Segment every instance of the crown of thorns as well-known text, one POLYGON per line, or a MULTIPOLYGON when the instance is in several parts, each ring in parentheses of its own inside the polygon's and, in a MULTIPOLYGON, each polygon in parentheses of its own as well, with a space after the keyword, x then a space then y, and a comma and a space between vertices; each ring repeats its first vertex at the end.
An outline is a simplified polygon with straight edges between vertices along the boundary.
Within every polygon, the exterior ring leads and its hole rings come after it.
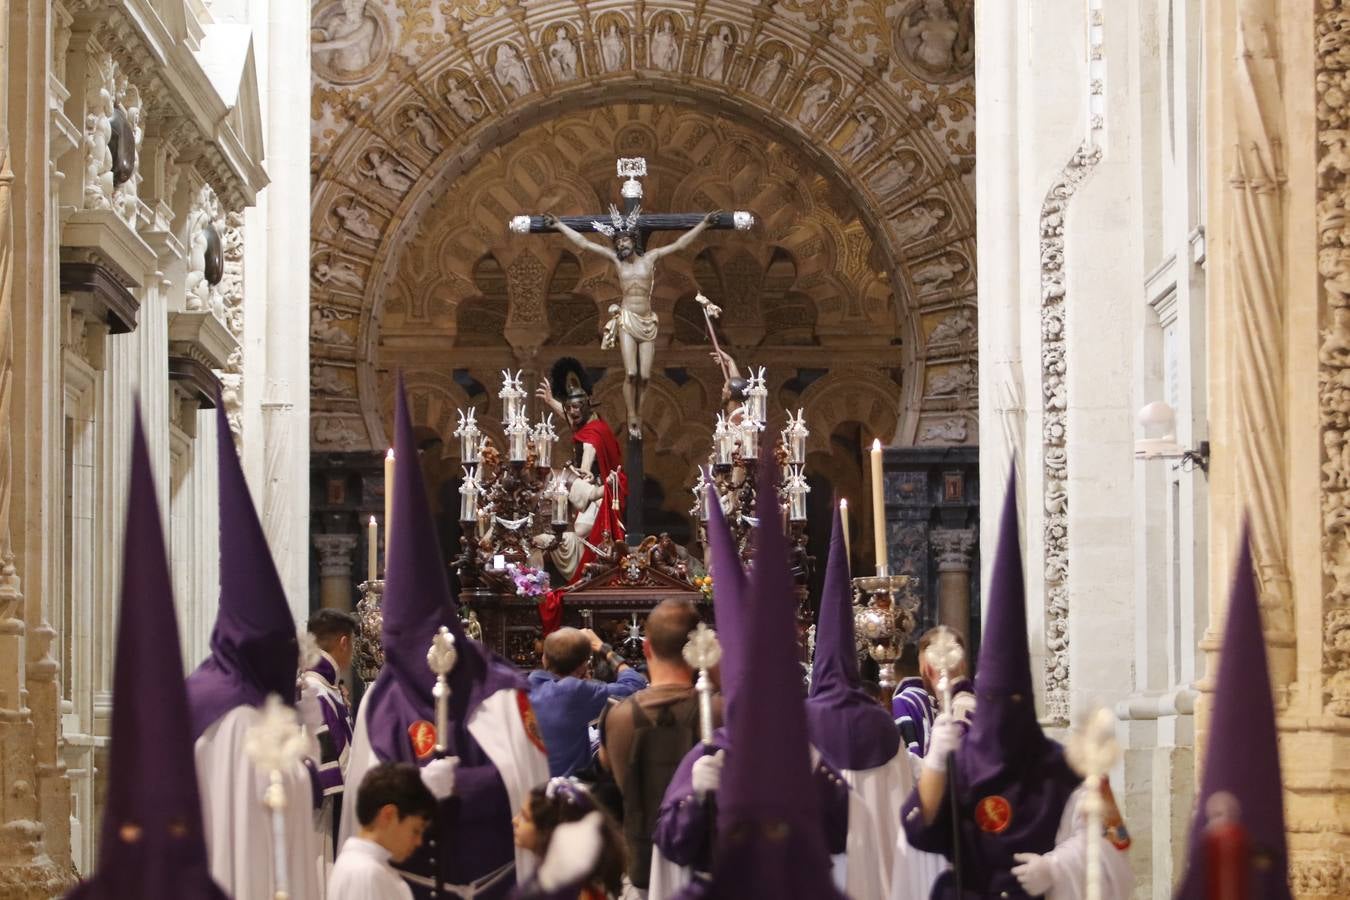
POLYGON ((593 219, 591 223, 596 231, 612 238, 619 234, 627 234, 636 238, 638 234, 638 223, 641 206, 636 206, 626 217, 614 204, 610 204, 610 215, 611 225, 593 219))

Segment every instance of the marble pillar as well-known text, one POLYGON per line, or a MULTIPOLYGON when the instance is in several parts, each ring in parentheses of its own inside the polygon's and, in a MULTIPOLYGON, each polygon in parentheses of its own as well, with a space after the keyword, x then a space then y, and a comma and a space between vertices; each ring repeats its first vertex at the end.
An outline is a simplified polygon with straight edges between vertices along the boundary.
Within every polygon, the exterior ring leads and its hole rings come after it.
POLYGON ((967 639, 967 646, 971 646, 970 587, 972 556, 978 537, 976 528, 964 529, 936 529, 931 532, 930 541, 938 564, 938 623, 953 629, 967 639))
POLYGON ((357 536, 345 534, 320 534, 314 536, 314 544, 319 554, 320 598, 321 606, 350 612, 353 605, 353 554, 357 545, 357 536))

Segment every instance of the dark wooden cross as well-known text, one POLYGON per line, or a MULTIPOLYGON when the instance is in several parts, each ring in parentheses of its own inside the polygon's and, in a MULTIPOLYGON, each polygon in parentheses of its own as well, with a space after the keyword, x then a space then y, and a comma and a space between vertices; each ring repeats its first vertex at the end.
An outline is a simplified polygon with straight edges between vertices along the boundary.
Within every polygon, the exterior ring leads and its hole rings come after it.
MULTIPOLYGON (((646 160, 639 158, 619 158, 617 165, 618 177, 625 179, 621 191, 623 201, 622 212, 626 217, 640 206, 644 188, 638 179, 647 175, 646 160)), ((637 226, 644 248, 648 234, 659 231, 684 231, 692 228, 704 220, 706 213, 688 213, 656 214, 643 212, 638 215, 637 226)), ((754 216, 747 211, 721 212, 710 229, 746 231, 754 225, 754 216)), ((610 212, 592 215, 560 216, 559 220, 580 233, 593 233, 601 231, 595 224, 608 225, 610 221, 610 212)), ((520 215, 512 218, 509 223, 510 230, 517 233, 555 233, 542 215, 520 215)))
MULTIPOLYGON (((623 200, 622 215, 626 220, 636 213, 636 224, 632 225, 640 249, 645 249, 648 236, 656 231, 688 231, 705 220, 708 214, 698 213, 654 214, 639 211, 644 189, 639 179, 647 175, 646 159, 640 158, 620 158, 617 163, 617 176, 624 180, 621 190, 623 200)), ((626 529, 628 544, 635 545, 643 539, 644 470, 641 438, 631 438, 626 442, 625 465, 629 488, 626 529)), ((612 237, 614 230, 613 213, 607 212, 601 214, 557 217, 560 221, 578 233, 602 233, 612 237)), ((749 211, 720 212, 707 228, 713 229, 746 231, 754 225, 754 217, 749 211)), ((518 215, 509 220, 509 229, 518 234, 557 233, 542 215, 518 215)))

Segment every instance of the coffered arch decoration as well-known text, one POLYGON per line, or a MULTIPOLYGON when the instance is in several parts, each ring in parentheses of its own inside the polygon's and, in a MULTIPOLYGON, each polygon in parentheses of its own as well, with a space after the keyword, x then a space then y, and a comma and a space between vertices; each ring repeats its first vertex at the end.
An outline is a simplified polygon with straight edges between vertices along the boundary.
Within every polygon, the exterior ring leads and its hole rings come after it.
MULTIPOLYGON (((575 346, 618 294, 599 257, 575 254, 557 238, 508 236, 504 222, 517 212, 597 212, 615 198, 614 156, 643 155, 649 158, 648 203, 653 209, 750 208, 762 221, 750 235, 716 235, 698 245, 707 258, 666 259, 654 296, 667 346, 675 336, 675 307, 702 286, 708 294, 759 279, 760 300, 738 349, 756 346, 754 340, 829 346, 860 334, 907 375, 896 407, 900 440, 914 441, 925 406, 924 344, 927 306, 974 305, 973 80, 956 50, 951 71, 939 74, 945 31, 919 28, 932 5, 907 10, 903 29, 886 0, 780 0, 775 4, 725 0, 675 0, 656 11, 617 0, 471 0, 451 5, 425 0, 370 0, 341 22, 322 4, 335 42, 348 27, 357 52, 316 61, 313 100, 314 355, 354 370, 364 432, 357 444, 384 445, 377 372, 432 353, 486 352, 493 329, 522 365, 531 366, 542 345, 575 346), (720 275, 710 292, 694 272, 702 263, 720 275), (574 323, 569 333, 554 333, 563 318, 574 323)), ((969 0, 946 0, 941 5, 963 22, 969 0)), ((341 399, 318 398, 316 417, 341 399)))

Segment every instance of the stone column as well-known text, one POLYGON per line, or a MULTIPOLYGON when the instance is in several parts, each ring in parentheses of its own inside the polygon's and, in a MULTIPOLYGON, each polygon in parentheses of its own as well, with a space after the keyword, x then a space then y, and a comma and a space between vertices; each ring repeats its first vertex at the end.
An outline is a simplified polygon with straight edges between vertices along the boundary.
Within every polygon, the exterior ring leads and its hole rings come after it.
POLYGON ((970 647, 971 624, 970 619, 970 582, 972 555, 978 536, 977 529, 936 529, 931 532, 931 545, 938 562, 938 622, 960 633, 970 647))
POLYGON ((352 607, 352 554, 357 545, 357 536, 345 534, 321 534, 314 537, 315 546, 320 555, 320 602, 323 607, 349 611, 352 607))

